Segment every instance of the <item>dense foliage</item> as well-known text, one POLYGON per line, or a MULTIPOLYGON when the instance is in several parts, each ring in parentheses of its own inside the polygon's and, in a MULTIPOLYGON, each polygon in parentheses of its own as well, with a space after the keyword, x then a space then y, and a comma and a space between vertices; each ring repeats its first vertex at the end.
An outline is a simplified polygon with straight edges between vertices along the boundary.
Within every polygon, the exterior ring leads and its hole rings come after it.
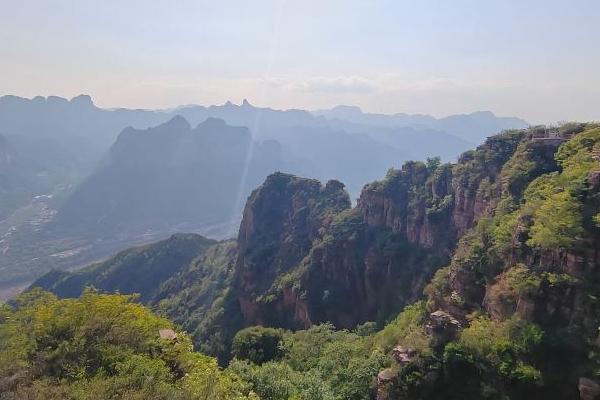
POLYGON ((234 359, 229 368, 243 379, 249 382, 250 386, 261 398, 266 400, 301 399, 306 400, 345 399, 358 400, 371 398, 374 389, 375 377, 385 362, 385 354, 376 348, 371 335, 372 327, 362 326, 355 331, 337 330, 330 324, 315 325, 309 329, 295 332, 275 332, 267 328, 256 327, 240 332, 234 341, 234 353, 239 354, 239 348, 254 348, 253 354, 264 354, 273 352, 273 342, 262 339, 263 346, 258 345, 257 337, 271 337, 275 334, 280 339, 277 358, 259 365, 248 360, 234 359))
POLYGON ((2 306, 0 317, 0 391, 2 398, 11 399, 228 399, 246 399, 244 387, 235 375, 220 370, 215 360, 192 351, 191 340, 180 331, 175 339, 160 339, 159 330, 174 328, 169 321, 153 314, 146 308, 135 303, 132 296, 99 294, 91 290, 85 291, 80 298, 61 300, 48 293, 35 290, 20 296, 12 307, 2 306))

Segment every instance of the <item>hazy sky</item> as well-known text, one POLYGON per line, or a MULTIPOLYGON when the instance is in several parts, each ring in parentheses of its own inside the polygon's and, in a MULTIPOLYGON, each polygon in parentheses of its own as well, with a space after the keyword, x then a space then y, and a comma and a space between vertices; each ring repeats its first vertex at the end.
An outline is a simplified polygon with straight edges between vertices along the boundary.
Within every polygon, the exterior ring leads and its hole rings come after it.
POLYGON ((281 1, 254 0, 170 1, 0 0, 0 94, 73 96, 82 93, 90 94, 98 105, 157 108, 193 103, 212 104, 248 99, 251 103, 279 108, 321 108, 339 104, 353 104, 373 112, 429 113, 437 116, 477 110, 491 110, 500 115, 522 116, 532 122, 600 119, 600 1, 596 0, 475 0, 403 1, 399 0, 281 1))

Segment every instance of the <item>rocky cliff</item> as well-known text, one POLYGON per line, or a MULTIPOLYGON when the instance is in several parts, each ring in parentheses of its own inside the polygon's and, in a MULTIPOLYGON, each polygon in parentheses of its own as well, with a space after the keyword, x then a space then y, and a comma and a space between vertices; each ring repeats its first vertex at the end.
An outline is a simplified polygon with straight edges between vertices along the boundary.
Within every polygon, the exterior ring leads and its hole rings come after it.
POLYGON ((241 309, 247 324, 310 324, 309 317, 304 309, 304 302, 296 297, 284 299, 282 304, 277 304, 271 291, 282 277, 299 264, 310 251, 314 241, 321 237, 336 214, 350 207, 349 197, 341 183, 336 181, 330 181, 323 187, 319 181, 301 178, 281 173, 276 173, 269 176, 263 185, 252 193, 246 204, 238 236, 238 257, 236 267, 236 288, 238 292, 241 309))
POLYGON ((599 385, 592 378, 598 374, 598 343, 600 276, 598 271, 600 230, 598 226, 600 199, 597 177, 600 170, 600 129, 597 125, 568 124, 552 132, 539 128, 523 132, 514 151, 489 177, 478 185, 472 204, 482 204, 467 213, 460 209, 458 222, 466 215, 474 215, 474 223, 468 224, 448 267, 438 270, 426 290, 429 316, 423 322, 431 350, 422 350, 418 361, 397 369, 398 373, 380 386, 381 399, 427 398, 542 398, 565 399, 595 398, 588 392, 599 385), (423 379, 406 384, 415 371, 423 374, 423 379), (439 324, 440 315, 456 324, 439 324))
POLYGON ((359 323, 373 320, 382 322, 399 312, 404 305, 418 298, 431 275, 447 263, 459 237, 470 228, 489 205, 493 194, 489 189, 497 180, 503 165, 513 154, 524 135, 524 131, 515 131, 492 137, 476 150, 464 154, 456 165, 442 164, 435 160, 405 163, 401 169, 390 169, 384 180, 365 185, 356 207, 351 209, 341 184, 330 182, 323 188, 318 182, 280 174, 272 175, 248 200, 238 238, 239 254, 236 270, 241 307, 247 324, 267 324, 297 328, 306 327, 318 322, 330 321, 340 327, 352 327, 359 323))
MULTIPOLYGON (((489 209, 502 190, 521 190, 522 183, 504 182, 503 167, 515 155, 526 133, 521 130, 492 137, 477 149, 464 154, 456 165, 442 164, 437 160, 405 163, 401 169, 390 169, 384 179, 365 186, 356 207, 352 208, 343 184, 332 180, 323 185, 318 181, 281 173, 272 174, 249 196, 244 211, 237 242, 237 255, 230 254, 227 262, 221 262, 220 272, 231 263, 232 271, 208 280, 219 282, 223 302, 216 307, 243 317, 242 325, 261 324, 303 329, 319 322, 332 321, 336 326, 349 328, 366 321, 376 321, 382 324, 409 303, 419 298, 424 287, 435 271, 448 264, 460 236, 474 226, 477 218, 489 209)), ((178 272, 177 285, 161 283, 162 293, 158 298, 175 297, 168 302, 169 314, 182 321, 180 314, 191 315, 199 308, 213 307, 204 300, 191 300, 191 295, 175 296, 198 284, 210 274, 186 275, 178 272)), ((75 279, 59 277, 62 286, 57 286, 52 279, 42 285, 57 292, 75 279)), ((97 284, 95 279, 78 279, 77 291, 87 284, 97 284)), ((123 133, 123 143, 134 139, 136 131, 123 133)), ((160 141, 164 135, 157 131, 150 131, 152 141, 160 141)), ((481 302, 483 293, 477 288, 473 302, 481 302)), ((171 122, 189 128, 184 119, 177 119, 171 122)), ((538 156, 544 159, 554 154, 551 150, 538 156)), ((461 279, 453 279, 460 286, 461 279)))
MULTIPOLYGON (((384 180, 366 185, 355 208, 346 208, 318 227, 320 219, 311 220, 311 229, 295 230, 287 224, 287 232, 304 232, 298 236, 280 234, 269 236, 270 226, 246 230, 239 243, 261 243, 261 237, 277 238, 275 249, 292 248, 293 258, 278 257, 278 263, 270 263, 272 278, 262 282, 260 295, 247 303, 241 302, 246 325, 258 323, 300 328, 328 320, 345 329, 370 320, 382 322, 421 296, 423 286, 428 299, 423 319, 396 340, 412 357, 389 367, 378 391, 381 399, 430 398, 534 398, 575 399, 595 385, 593 379, 600 364, 597 356, 600 277, 597 272, 600 236, 599 219, 600 131, 593 125, 566 125, 549 134, 546 128, 507 132, 490 138, 480 147, 463 155, 455 165, 408 163, 399 170, 391 170, 384 180)), ((278 211, 289 225, 296 213, 290 202, 285 211, 278 211)), ((240 274, 242 293, 254 277, 240 274)), ((255 216, 253 202, 248 202, 247 215, 255 216)), ((265 185, 260 197, 268 199, 269 187, 265 185)))

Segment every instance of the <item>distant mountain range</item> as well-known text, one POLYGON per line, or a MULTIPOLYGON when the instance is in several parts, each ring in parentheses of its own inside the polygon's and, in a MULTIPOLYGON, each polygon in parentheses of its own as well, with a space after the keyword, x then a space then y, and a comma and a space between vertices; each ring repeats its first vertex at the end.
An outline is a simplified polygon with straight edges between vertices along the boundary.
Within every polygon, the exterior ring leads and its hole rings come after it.
POLYGON ((383 114, 365 113, 358 107, 341 105, 330 109, 313 111, 314 115, 323 116, 330 120, 383 128, 395 128, 402 127, 423 130, 435 130, 453 135, 473 144, 479 144, 488 137, 503 130, 528 127, 528 123, 520 118, 510 117, 498 117, 489 111, 479 111, 468 114, 453 115, 438 119, 429 115, 417 114, 407 114, 401 113, 390 115, 383 114))
POLYGON ((406 160, 438 156, 450 161, 482 139, 499 130, 526 126, 526 122, 515 118, 498 118, 488 111, 439 119, 428 116, 398 114, 394 115, 368 114, 355 107, 342 106, 323 111, 281 110, 256 107, 244 100, 240 106, 232 103, 208 107, 193 105, 164 110, 103 109, 95 106, 89 96, 82 95, 69 100, 55 96, 27 99, 14 96, 0 97, 0 251, 0 290, 27 282, 50 268, 74 268, 105 257, 116 251, 182 231, 195 232, 217 238, 234 236, 245 198, 270 172, 281 171, 323 180, 340 179, 354 200, 364 184, 375 179, 389 168, 398 167, 406 160))

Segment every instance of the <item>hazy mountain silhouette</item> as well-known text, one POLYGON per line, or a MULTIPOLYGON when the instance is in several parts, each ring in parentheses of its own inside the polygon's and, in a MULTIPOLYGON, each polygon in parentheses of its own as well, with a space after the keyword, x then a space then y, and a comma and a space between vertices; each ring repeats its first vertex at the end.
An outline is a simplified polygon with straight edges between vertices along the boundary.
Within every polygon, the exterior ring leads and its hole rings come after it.
POLYGON ((0 97, 0 130, 5 134, 22 135, 34 137, 69 138, 85 138, 86 144, 98 146, 98 151, 102 152, 102 146, 108 147, 112 144, 120 130, 128 126, 143 128, 159 124, 170 117, 164 113, 159 111, 117 109, 113 110, 107 110, 96 107, 88 95, 80 95, 69 100, 55 96, 50 96, 46 98, 39 96, 32 99, 27 99, 15 96, 6 96, 0 97))
MULTIPOLYGON (((356 196, 364 184, 380 175, 382 169, 400 165, 405 159, 421 159, 435 154, 451 160, 471 145, 454 136, 443 132, 394 127, 383 130, 387 116, 376 116, 374 123, 366 124, 355 113, 342 113, 347 107, 336 107, 348 120, 329 119, 301 110, 277 110, 252 106, 246 99, 239 106, 231 103, 206 107, 196 105, 179 107, 172 110, 155 110, 103 109, 95 106, 89 96, 81 95, 69 100, 54 96, 29 99, 12 96, 0 97, 0 132, 27 142, 21 149, 23 157, 50 166, 67 158, 73 170, 78 171, 77 176, 86 175, 108 150, 121 130, 127 127, 146 128, 166 122, 176 115, 181 115, 194 126, 210 118, 219 118, 231 125, 248 127, 255 140, 275 140, 279 142, 291 172, 326 180, 333 178, 345 179, 352 195, 356 196), (61 155, 59 161, 39 148, 60 149, 61 155), (377 155, 373 160, 365 159, 366 154, 377 155), (337 158, 346 158, 343 163, 337 158)), ((65 175, 62 183, 66 186, 79 182, 65 175)), ((52 187, 44 187, 42 191, 32 190, 37 195, 46 194, 52 187)))
POLYGON ((390 115, 371 113, 364 113, 359 107, 342 105, 330 109, 313 111, 313 115, 323 116, 329 119, 336 119, 358 124, 390 128, 409 127, 424 130, 435 130, 453 135, 473 144, 478 144, 490 136, 503 130, 528 127, 528 123, 520 118, 508 117, 498 117, 489 111, 479 111, 468 114, 453 115, 438 119, 429 115, 417 114, 413 115, 401 113, 390 115))
POLYGON ((178 108, 177 112, 193 124, 210 117, 221 118, 231 124, 249 127, 255 138, 262 140, 277 140, 281 145, 286 159, 289 163, 289 172, 312 177, 322 180, 339 179, 345 182, 352 197, 355 198, 364 184, 380 176, 381 171, 394 166, 399 167, 403 161, 410 159, 424 159, 429 156, 439 155, 450 161, 472 146, 469 142, 448 133, 431 129, 420 130, 415 128, 371 123, 365 124, 341 119, 318 116, 304 110, 288 110, 284 111, 267 108, 255 107, 245 99, 240 106, 230 102, 217 106, 204 107, 200 106, 187 106, 178 108))
POLYGON ((9 164, 10 160, 10 156, 8 148, 8 145, 6 141, 6 138, 1 135, 0 136, 0 166, 5 167, 9 164))
POLYGON ((54 96, 27 99, 15 96, 0 96, 0 131, 12 153, 12 162, 9 168, 0 172, 6 184, 10 184, 12 188, 0 192, 0 220, 15 209, 28 205, 34 196, 51 195, 60 198, 69 187, 91 172, 99 160, 114 141, 119 131, 128 126, 147 127, 165 121, 169 117, 163 113, 140 110, 106 110, 96 107, 89 96, 82 95, 69 100, 54 96))
POLYGON ((104 165, 82 182, 60 209, 55 221, 55 229, 97 236, 120 234, 137 235, 149 230, 169 230, 175 227, 183 231, 202 231, 205 227, 224 226, 225 232, 238 222, 238 203, 242 203, 251 190, 271 171, 284 167, 280 145, 276 142, 259 143, 252 140, 249 130, 244 127, 232 127, 219 119, 209 118, 193 129, 183 117, 176 116, 157 127, 144 130, 129 128, 124 129, 110 150, 109 156, 104 165))

